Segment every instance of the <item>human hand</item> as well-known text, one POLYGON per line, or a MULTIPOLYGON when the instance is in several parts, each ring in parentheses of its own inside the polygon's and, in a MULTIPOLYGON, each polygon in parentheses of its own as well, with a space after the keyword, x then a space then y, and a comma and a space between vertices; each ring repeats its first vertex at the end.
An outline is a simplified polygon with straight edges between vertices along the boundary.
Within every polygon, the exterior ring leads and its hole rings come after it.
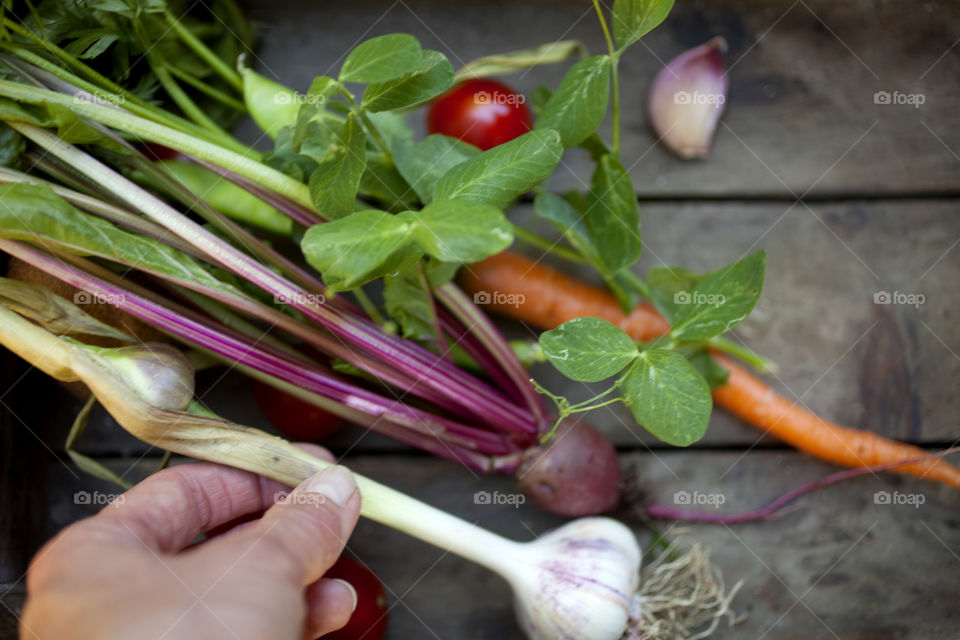
MULTIPOLYGON (((352 474, 344 467, 332 467, 309 478, 281 502, 274 504, 277 494, 288 488, 248 472, 208 463, 179 465, 152 475, 96 515, 68 527, 38 552, 27 574, 27 598, 21 622, 21 639, 171 640, 223 638, 233 640, 298 640, 316 637, 344 626, 356 605, 356 593, 347 582, 320 578, 339 556, 358 519, 360 499, 352 474), (264 515, 195 546, 187 547, 199 535, 265 510, 264 515)), ((331 460, 328 452, 312 446, 311 453, 331 460)))

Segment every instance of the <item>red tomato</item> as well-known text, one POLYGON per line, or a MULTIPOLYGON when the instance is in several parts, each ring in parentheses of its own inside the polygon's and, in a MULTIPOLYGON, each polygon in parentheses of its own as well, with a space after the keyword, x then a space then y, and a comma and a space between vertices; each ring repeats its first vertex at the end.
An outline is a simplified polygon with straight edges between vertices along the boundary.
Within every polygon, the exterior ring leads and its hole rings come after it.
POLYGON ((485 150, 511 140, 532 129, 532 117, 524 96, 506 85, 490 80, 476 79, 460 83, 438 98, 430 105, 427 116, 427 125, 430 133, 438 133, 457 138, 485 150))
POLYGON ((388 607, 383 585, 374 573, 358 562, 347 556, 341 556, 324 577, 341 579, 351 584, 357 592, 358 599, 357 606, 347 625, 339 630, 322 636, 324 640, 380 640, 385 633, 388 620, 388 607))
POLYGON ((261 411, 275 428, 291 439, 300 441, 315 442, 322 440, 338 430, 343 424, 342 418, 257 380, 252 380, 253 395, 261 411))

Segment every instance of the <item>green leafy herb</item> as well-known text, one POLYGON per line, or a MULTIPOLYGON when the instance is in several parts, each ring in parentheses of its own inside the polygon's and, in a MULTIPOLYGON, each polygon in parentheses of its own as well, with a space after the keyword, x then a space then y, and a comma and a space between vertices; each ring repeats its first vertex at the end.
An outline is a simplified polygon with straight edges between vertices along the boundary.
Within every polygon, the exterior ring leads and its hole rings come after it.
POLYGON ((340 80, 346 82, 376 83, 389 81, 416 70, 422 62, 423 53, 416 38, 408 34, 390 34, 366 40, 353 49, 347 57, 340 71, 340 80))
POLYGON ((336 291, 348 290, 382 276, 406 269, 420 257, 420 252, 410 250, 409 238, 413 228, 411 216, 392 215, 382 211, 362 210, 338 220, 314 226, 307 230, 300 246, 308 262, 322 274, 326 285, 336 291))
POLYGON ((369 85, 363 95, 362 106, 372 112, 401 109, 422 103, 438 95, 450 87, 453 82, 453 67, 442 53, 425 49, 420 67, 392 80, 369 85))
POLYGON ((586 382, 596 382, 614 375, 624 369, 638 354, 637 346, 622 330, 607 321, 592 317, 582 317, 564 323, 555 329, 543 333, 540 338, 540 345, 548 361, 567 377, 574 380, 586 382))
POLYGON ((425 287, 425 277, 417 264, 398 274, 385 276, 383 295, 387 312, 393 320, 399 323, 404 337, 423 341, 435 338, 436 314, 430 291, 425 287))
POLYGON ((537 216, 552 223, 564 237, 575 249, 595 266, 599 266, 603 264, 593 238, 587 226, 583 214, 571 205, 569 201, 558 195, 548 192, 537 195, 534 204, 534 211, 537 216))
POLYGON ((435 187, 440 178, 452 168, 480 154, 477 148, 456 139, 439 134, 433 134, 415 143, 410 143, 393 146, 392 152, 399 173, 408 181, 423 203, 428 203, 432 201, 435 187))
POLYGON ((638 423, 660 440, 678 446, 687 446, 700 439, 705 434, 712 408, 710 389, 705 380, 688 360, 676 352, 660 349, 650 349, 640 353, 622 380, 624 400, 638 423))
POLYGON ((492 148, 452 168, 436 183, 434 199, 453 199, 460 198, 480 203, 489 204, 500 209, 505 208, 513 199, 529 190, 550 176, 560 159, 562 152, 559 134, 552 129, 542 129, 527 133, 511 141, 492 148))
POLYGON ((354 115, 348 117, 335 149, 317 168, 310 177, 309 185, 311 198, 319 211, 329 218, 340 218, 354 210, 354 203, 365 168, 365 156, 366 136, 362 127, 354 115))
POLYGON ((594 173, 588 198, 589 205, 586 214, 586 223, 597 247, 601 247, 600 257, 608 272, 615 272, 631 265, 639 258, 642 248, 639 227, 639 215, 635 191, 625 170, 613 156, 608 154, 601 158, 594 173))
POLYGON ((651 268, 646 275, 646 281, 650 289, 651 301, 657 309, 669 322, 673 323, 678 309, 686 297, 686 293, 692 291, 704 276, 695 273, 683 267, 656 266, 651 268))
POLYGON ((725 385, 729 376, 729 371, 716 362, 707 350, 701 347, 687 357, 690 362, 705 380, 711 389, 725 385))
POLYGON ((617 46, 623 49, 637 41, 663 21, 669 13, 673 6, 675 0, 615 0, 613 8, 613 31, 617 46))
POLYGON ((414 237, 426 252, 441 261, 465 263, 476 262, 505 249, 511 244, 513 238, 510 224, 499 209, 490 205, 460 199, 456 200, 437 200, 423 208, 415 217, 414 237))
POLYGON ((676 340, 705 340, 723 333, 738 324, 752 311, 762 290, 767 256, 762 249, 737 262, 707 275, 692 291, 675 293, 678 305, 671 334, 676 340))
POLYGON ((560 85, 547 102, 542 113, 536 122, 536 129, 555 129, 560 133, 564 146, 569 147, 577 145, 593 134, 604 118, 608 107, 611 61, 610 56, 595 56, 579 61, 568 71, 560 85))

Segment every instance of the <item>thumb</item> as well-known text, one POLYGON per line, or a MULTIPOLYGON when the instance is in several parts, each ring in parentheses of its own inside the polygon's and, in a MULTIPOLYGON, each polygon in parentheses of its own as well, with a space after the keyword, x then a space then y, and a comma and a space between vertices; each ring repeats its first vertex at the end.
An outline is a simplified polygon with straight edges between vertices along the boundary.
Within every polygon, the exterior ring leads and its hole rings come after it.
POLYGON ((286 497, 269 508, 260 520, 222 541, 234 558, 242 558, 241 563, 305 586, 317 581, 341 554, 358 518, 361 500, 353 474, 343 466, 331 466, 306 479, 286 497))

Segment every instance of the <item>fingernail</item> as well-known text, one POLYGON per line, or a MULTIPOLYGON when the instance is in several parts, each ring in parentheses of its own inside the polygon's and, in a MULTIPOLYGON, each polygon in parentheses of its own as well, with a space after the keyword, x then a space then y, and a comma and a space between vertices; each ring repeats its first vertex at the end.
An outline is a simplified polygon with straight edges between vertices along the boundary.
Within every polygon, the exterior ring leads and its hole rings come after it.
POLYGON ((350 610, 352 614, 356 609, 358 602, 358 598, 357 593, 354 587, 348 582, 344 580, 340 579, 332 579, 333 581, 341 584, 345 586, 348 590, 352 598, 352 602, 350 610))
POLYGON ((358 490, 352 472, 342 466, 336 465, 323 470, 310 477, 298 489, 303 492, 320 493, 340 506, 345 506, 349 499, 358 490))

